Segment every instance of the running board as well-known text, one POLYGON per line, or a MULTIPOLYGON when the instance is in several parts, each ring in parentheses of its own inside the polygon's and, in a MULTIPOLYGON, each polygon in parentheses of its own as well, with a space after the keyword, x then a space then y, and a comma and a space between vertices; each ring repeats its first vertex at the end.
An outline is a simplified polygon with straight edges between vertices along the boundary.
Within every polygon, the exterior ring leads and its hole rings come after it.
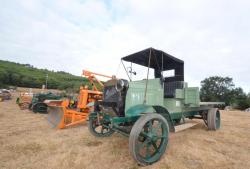
POLYGON ((192 127, 200 123, 196 122, 186 122, 186 123, 176 126, 175 127, 175 132, 179 132, 192 127))

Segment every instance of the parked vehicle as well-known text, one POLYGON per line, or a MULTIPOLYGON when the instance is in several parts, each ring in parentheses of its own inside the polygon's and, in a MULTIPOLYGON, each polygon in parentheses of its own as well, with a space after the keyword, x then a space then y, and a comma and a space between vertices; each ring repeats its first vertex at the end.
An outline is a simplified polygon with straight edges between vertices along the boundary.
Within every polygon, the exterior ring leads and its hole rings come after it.
POLYGON ((8 90, 4 89, 0 89, 0 101, 9 100, 11 99, 11 92, 8 90))
POLYGON ((148 76, 142 80, 134 81, 122 79, 113 78, 104 84, 103 99, 95 102, 95 109, 89 116, 89 130, 94 136, 101 137, 111 136, 115 131, 129 137, 129 147, 132 157, 140 164, 145 166, 153 163, 159 160, 164 153, 167 147, 169 138, 169 132, 175 132, 193 126, 192 122, 188 124, 186 119, 200 119, 204 121, 210 131, 219 129, 221 124, 220 117, 220 111, 215 107, 223 102, 200 102, 199 87, 188 87, 188 85, 184 80, 184 62, 160 50, 149 48, 122 58, 121 62, 125 61, 147 67, 146 71, 148 76), (174 77, 163 77, 163 72, 168 70, 174 70, 174 77), (154 69, 154 74, 155 78, 149 80, 149 69, 154 69))

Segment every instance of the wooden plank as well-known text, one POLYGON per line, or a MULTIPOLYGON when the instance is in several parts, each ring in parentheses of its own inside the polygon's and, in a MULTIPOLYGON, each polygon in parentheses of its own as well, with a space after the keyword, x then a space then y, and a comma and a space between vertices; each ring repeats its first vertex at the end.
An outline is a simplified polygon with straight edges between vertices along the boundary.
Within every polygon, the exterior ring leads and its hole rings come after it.
POLYGON ((200 102, 199 105, 224 105, 226 103, 222 102, 200 102))
POLYGON ((198 122, 189 122, 176 126, 175 127, 175 132, 183 131, 184 130, 192 127, 198 124, 198 122))

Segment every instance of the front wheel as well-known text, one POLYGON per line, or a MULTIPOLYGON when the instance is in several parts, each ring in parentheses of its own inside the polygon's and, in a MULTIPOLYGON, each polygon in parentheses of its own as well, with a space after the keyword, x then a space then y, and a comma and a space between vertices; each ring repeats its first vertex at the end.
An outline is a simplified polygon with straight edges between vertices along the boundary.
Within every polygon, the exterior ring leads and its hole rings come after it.
POLYGON ((103 113, 96 113, 94 112, 89 115, 89 117, 88 128, 91 134, 97 137, 106 137, 111 136, 114 132, 115 131, 111 129, 111 122, 109 120, 105 119, 105 117, 103 113))
POLYGON ((130 134, 129 141, 129 146, 130 152, 133 157, 139 164, 144 166, 149 165, 159 160, 164 153, 168 144, 169 128, 167 121, 164 117, 158 114, 154 113, 150 113, 142 116, 137 120, 132 129, 130 134))

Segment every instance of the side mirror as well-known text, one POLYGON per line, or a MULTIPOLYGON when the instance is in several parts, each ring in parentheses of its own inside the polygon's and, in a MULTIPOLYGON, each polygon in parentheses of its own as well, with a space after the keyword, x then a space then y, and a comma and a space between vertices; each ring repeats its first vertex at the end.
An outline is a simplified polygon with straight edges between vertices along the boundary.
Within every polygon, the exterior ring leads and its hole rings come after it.
POLYGON ((132 67, 128 67, 128 69, 127 67, 128 73, 135 75, 136 75, 136 72, 132 70, 132 67))

